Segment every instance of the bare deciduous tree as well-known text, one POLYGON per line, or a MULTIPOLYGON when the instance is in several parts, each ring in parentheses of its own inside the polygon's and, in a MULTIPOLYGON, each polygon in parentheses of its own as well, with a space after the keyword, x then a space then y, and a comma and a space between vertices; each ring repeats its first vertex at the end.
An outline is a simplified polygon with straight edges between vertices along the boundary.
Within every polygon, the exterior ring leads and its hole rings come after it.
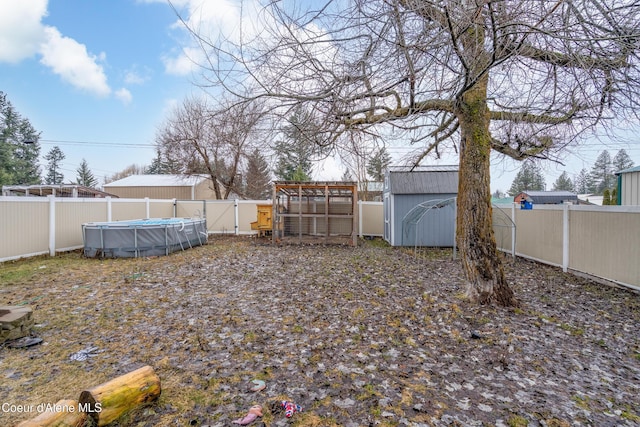
POLYGON ((251 98, 272 99, 274 108, 291 108, 300 104, 313 115, 327 143, 339 144, 348 132, 364 132, 383 135, 390 126, 424 148, 413 161, 415 164, 449 146, 458 151, 460 168, 458 202, 457 239, 468 284, 468 296, 479 303, 519 304, 505 278, 494 240, 490 199, 490 155, 493 150, 516 159, 537 158, 557 158, 562 149, 611 119, 636 118, 639 97, 638 54, 640 39, 640 3, 636 0, 481 1, 477 0, 327 1, 314 10, 293 7, 291 2, 270 1, 258 15, 261 22, 245 26, 231 37, 215 37, 190 29, 206 54, 206 84, 219 85, 234 93, 252 93, 251 98))
POLYGON ((239 177, 243 160, 253 150, 262 113, 258 103, 235 104, 228 102, 223 102, 211 109, 203 98, 189 98, 177 107, 156 136, 156 143, 166 158, 173 164, 182 165, 181 173, 188 174, 205 173, 211 177, 214 192, 217 199, 227 199, 231 193, 242 194, 242 181, 239 177))

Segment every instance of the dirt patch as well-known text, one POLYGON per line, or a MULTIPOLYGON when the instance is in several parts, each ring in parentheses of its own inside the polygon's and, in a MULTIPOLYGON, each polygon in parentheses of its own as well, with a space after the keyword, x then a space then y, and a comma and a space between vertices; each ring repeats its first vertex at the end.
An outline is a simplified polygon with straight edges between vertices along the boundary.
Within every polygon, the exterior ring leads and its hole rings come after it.
MULTIPOLYGON (((151 365, 162 380, 161 400, 120 420, 115 426, 227 426, 257 403, 263 406, 265 415, 259 420, 268 425, 413 426, 487 425, 504 426, 549 425, 622 426, 640 425, 640 296, 627 290, 606 287, 526 260, 507 261, 505 271, 523 307, 516 310, 470 305, 464 298, 463 271, 448 251, 427 251, 417 258, 412 252, 366 241, 356 248, 339 246, 272 246, 250 238, 213 238, 207 246, 153 259, 84 260, 79 253, 0 265, 0 277, 12 277, 0 285, 0 305, 30 304, 34 308, 35 334, 45 342, 26 349, 0 348, 0 404, 36 405, 79 396, 81 391, 144 365, 151 365), (305 408, 290 419, 269 410, 272 401, 290 400, 305 408), (258 392, 250 391, 253 379, 263 380, 267 388, 258 392), (86 349, 94 350, 85 358, 71 357, 86 349), (22 274, 8 274, 14 268, 22 274)), ((0 425, 10 425, 36 415, 0 410, 0 425)))

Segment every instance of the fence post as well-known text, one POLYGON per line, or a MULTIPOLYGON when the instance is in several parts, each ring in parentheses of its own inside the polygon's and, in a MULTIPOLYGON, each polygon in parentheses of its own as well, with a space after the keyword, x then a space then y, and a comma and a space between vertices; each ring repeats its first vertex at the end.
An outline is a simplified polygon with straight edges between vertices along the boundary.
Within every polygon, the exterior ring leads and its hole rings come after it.
POLYGON ((239 234, 239 213, 238 198, 234 199, 234 226, 235 230, 234 234, 237 235, 239 234))
POLYGON ((55 199, 55 195, 50 195, 46 197, 48 197, 49 205, 49 255, 53 257, 56 253, 55 249, 56 225, 55 210, 56 212, 55 199))
POLYGON ((567 272, 569 264, 569 240, 570 236, 569 229, 569 209, 570 205, 566 202, 563 206, 563 238, 562 242, 563 246, 562 265, 563 272, 567 272))
POLYGON ((107 196, 106 198, 107 204, 107 222, 111 222, 112 220, 112 200, 111 196, 107 196))
POLYGON ((512 257, 515 258, 516 254, 516 233, 517 229, 516 220, 516 211, 515 206, 516 206, 515 202, 511 204, 511 216, 512 222, 514 226, 512 227, 511 228, 511 239, 512 253, 512 257))
POLYGON ((146 217, 148 220, 150 217, 150 202, 149 197, 145 197, 146 217))
POLYGON ((363 236, 363 227, 362 222, 363 224, 362 217, 362 200, 358 200, 358 234, 361 239, 363 236))

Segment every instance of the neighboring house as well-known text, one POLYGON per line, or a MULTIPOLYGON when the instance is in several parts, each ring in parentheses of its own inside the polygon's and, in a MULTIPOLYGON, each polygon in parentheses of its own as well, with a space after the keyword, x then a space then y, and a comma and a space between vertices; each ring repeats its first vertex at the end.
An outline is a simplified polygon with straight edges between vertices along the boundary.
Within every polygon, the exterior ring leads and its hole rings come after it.
POLYGON ((640 165, 617 172, 616 174, 618 178, 617 200, 617 204, 622 205, 640 205, 640 165))
POLYGON ((394 246, 453 247, 455 238, 455 200, 458 188, 458 166, 422 166, 411 169, 394 167, 387 170, 384 177, 383 203, 384 215, 384 239, 394 246))
POLYGON ((578 204, 578 198, 577 194, 567 191, 527 191, 517 194, 514 198, 514 203, 520 203, 524 200, 531 201, 533 205, 540 204, 563 204, 565 203, 578 204))
POLYGON ((45 197, 51 195, 58 197, 85 198, 119 197, 117 195, 98 190, 97 189, 75 184, 60 184, 58 185, 8 185, 2 186, 2 196, 16 196, 45 197))
POLYGON ((122 198, 178 199, 179 200, 215 200, 216 198, 211 179, 208 175, 164 175, 152 174, 150 175, 131 175, 125 178, 105 184, 103 188, 107 191, 122 198))

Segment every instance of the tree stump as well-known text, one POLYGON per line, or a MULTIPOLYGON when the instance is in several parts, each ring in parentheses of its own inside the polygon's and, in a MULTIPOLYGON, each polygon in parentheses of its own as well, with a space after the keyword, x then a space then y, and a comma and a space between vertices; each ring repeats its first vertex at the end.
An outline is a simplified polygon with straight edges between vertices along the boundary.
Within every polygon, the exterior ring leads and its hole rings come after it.
POLYGON ((98 426, 106 425, 133 409, 144 404, 155 400, 161 395, 161 386, 159 378, 151 366, 146 366, 82 392, 79 398, 79 405, 94 422, 98 426))
POLYGON ((30 332, 34 322, 32 315, 32 308, 28 306, 0 306, 0 344, 8 340, 13 340, 27 336, 30 332))

